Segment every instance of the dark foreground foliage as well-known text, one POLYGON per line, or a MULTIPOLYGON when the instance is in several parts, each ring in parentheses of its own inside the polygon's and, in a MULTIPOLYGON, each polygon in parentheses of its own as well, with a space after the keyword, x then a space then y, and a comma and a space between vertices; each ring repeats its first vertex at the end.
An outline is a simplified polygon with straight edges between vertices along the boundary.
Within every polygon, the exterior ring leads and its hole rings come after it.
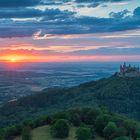
POLYGON ((39 119, 31 120, 11 127, 5 128, 6 129, 0 131, 2 132, 0 138, 3 140, 12 140, 15 136, 23 134, 29 138, 30 140, 30 134, 28 133, 30 129, 26 129, 29 128, 33 129, 40 126, 47 125, 51 125, 53 131, 52 136, 53 136, 61 138, 67 137, 69 134, 69 127, 73 126, 78 127, 77 134, 77 139, 80 139, 87 140, 95 137, 96 133, 97 134, 103 137, 107 140, 128 140, 126 139, 138 140, 140 137, 140 123, 133 120, 128 119, 125 117, 115 114, 112 113, 102 108, 77 108, 79 109, 74 109, 61 112, 53 114, 54 115, 40 117, 39 119), (76 117, 73 116, 78 116, 76 117))

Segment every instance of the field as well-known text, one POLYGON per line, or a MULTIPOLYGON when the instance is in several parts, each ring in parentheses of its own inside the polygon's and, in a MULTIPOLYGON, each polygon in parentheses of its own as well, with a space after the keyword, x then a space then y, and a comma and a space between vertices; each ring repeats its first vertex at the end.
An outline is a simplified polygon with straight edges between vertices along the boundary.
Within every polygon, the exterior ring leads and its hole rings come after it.
MULTIPOLYGON (((52 138, 50 134, 50 130, 49 126, 45 126, 37 128, 32 131, 32 140, 59 140, 61 139, 52 138)), ((75 134, 76 128, 74 127, 72 127, 70 131, 69 137, 62 140, 77 140, 75 138, 75 134)), ((103 138, 97 137, 93 140, 103 140, 103 138)), ((22 140, 22 138, 20 137, 18 137, 14 140, 22 140)))

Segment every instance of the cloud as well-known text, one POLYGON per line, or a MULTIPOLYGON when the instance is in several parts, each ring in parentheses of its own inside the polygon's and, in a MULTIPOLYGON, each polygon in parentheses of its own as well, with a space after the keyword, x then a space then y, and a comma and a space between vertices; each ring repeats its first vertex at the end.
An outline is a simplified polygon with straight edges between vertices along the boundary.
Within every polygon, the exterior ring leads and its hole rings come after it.
POLYGON ((21 37, 29 37, 33 35, 35 31, 36 30, 31 28, 27 27, 29 28, 25 27, 0 27, 0 37, 2 38, 6 38, 21 37))
POLYGON ((132 13, 126 9, 120 12, 114 13, 116 12, 112 12, 108 15, 112 18, 117 18, 115 19, 119 18, 123 18, 126 17, 128 13, 132 13))
POLYGON ((140 8, 139 7, 134 10, 133 15, 126 16, 130 12, 127 10, 121 11, 117 13, 112 12, 110 15, 111 17, 106 18, 102 18, 85 16, 77 16, 75 12, 67 11, 69 10, 51 9, 47 9, 43 11, 37 9, 29 8, 23 8, 17 12, 15 11, 11 12, 10 10, 3 13, 0 9, 0 17, 7 18, 6 22, 5 20, 0 20, 0 27, 1 31, 0 33, 0 37, 15 37, 32 36, 37 32, 41 30, 40 38, 42 35, 42 37, 46 34, 61 34, 59 35, 66 34, 64 35, 73 34, 82 34, 97 33, 114 32, 130 30, 134 29, 138 29, 140 26, 139 10, 140 8), (14 21, 10 20, 8 21, 9 18, 19 18, 36 18, 32 20, 18 21, 14 21))
MULTIPOLYGON (((127 1, 125 0, 52 0, 54 1, 50 0, 0 0, 0 7, 6 8, 7 7, 29 7, 39 5, 59 5, 68 3, 72 2, 79 3, 88 3, 92 5, 90 6, 99 6, 97 5, 109 2, 120 2, 127 1)), ((128 1, 132 1, 133 0, 126 0, 128 1)))
POLYGON ((39 4, 40 2, 40 0, 0 0, 0 7, 21 7, 34 6, 39 4))
POLYGON ((37 9, 29 8, 15 8, 17 9, 12 9, 2 10, 1 8, 0 13, 0 18, 27 18, 40 17, 46 14, 44 13, 46 12, 37 9))
MULTIPOLYGON (((85 6, 86 7, 93 8, 98 6, 101 5, 105 6, 106 3, 119 3, 120 4, 127 1, 128 2, 129 1, 133 1, 131 0, 76 0, 73 2, 80 4, 82 4, 83 8, 85 6)), ((107 5, 106 4, 106 6, 107 6, 107 5)))
POLYGON ((70 17, 74 17, 72 16, 76 13, 74 12, 73 12, 66 10, 62 11, 58 9, 48 9, 44 12, 45 14, 42 20, 41 21, 51 20, 55 20, 62 19, 64 20, 70 17))
POLYGON ((49 6, 54 5, 52 6, 56 5, 60 5, 65 4, 73 1, 71 0, 52 0, 54 1, 50 0, 42 0, 40 3, 40 5, 51 5, 49 6))
POLYGON ((44 17, 51 19, 56 19, 61 17, 62 18, 67 18, 65 17, 70 16, 74 14, 74 12, 66 11, 68 10, 61 11, 58 9, 47 9, 43 11, 38 9, 30 8, 20 8, 12 9, 13 8, 5 10, 1 9, 0 12, 0 18, 6 18, 4 19, 9 18, 32 18, 39 17, 39 18, 43 17, 46 18, 44 17))

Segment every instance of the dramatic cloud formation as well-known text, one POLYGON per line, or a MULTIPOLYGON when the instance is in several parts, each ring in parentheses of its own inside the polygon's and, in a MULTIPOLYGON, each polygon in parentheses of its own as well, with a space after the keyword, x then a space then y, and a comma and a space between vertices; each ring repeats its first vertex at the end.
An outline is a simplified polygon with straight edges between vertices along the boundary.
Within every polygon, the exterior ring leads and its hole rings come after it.
POLYGON ((19 10, 19 12, 13 11, 1 12, 0 10, 0 17, 7 18, 34 18, 38 17, 38 20, 32 19, 34 20, 20 21, 13 21, 11 20, 7 26, 3 20, 1 23, 1 27, 0 25, 1 31, 0 36, 3 37, 12 37, 11 35, 13 35, 13 37, 28 36, 30 35, 31 36, 40 30, 42 30, 42 35, 47 34, 71 34, 92 33, 98 33, 109 32, 122 31, 139 28, 140 24, 139 12, 139 8, 137 8, 132 16, 126 16, 126 14, 130 12, 126 10, 117 13, 111 12, 110 14, 110 18, 102 18, 83 16, 79 16, 81 17, 74 15, 77 13, 64 10, 66 11, 61 11, 58 9, 47 9, 43 11, 35 9, 30 9, 24 8, 26 9, 19 10))
POLYGON ((0 0, 0 39, 1 43, 0 48, 0 55, 6 53, 10 55, 15 54, 22 54, 22 52, 25 56, 28 54, 38 56, 38 57, 43 56, 42 58, 47 59, 44 57, 49 55, 51 58, 53 54, 54 58, 58 56, 64 57, 62 58, 73 56, 74 60, 81 56, 81 61, 89 55, 90 59, 96 58, 100 58, 96 56, 106 56, 108 61, 113 55, 116 60, 118 55, 119 60, 123 55, 133 59, 138 57, 140 53, 139 41, 140 33, 139 31, 140 27, 140 0, 52 0, 0 0))

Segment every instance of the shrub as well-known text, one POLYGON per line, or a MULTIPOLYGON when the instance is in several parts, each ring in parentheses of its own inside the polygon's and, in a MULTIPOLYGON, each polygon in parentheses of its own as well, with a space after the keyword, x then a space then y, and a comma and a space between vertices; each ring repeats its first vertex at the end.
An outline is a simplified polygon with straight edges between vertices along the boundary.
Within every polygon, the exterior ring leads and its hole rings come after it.
POLYGON ((68 121, 63 119, 60 119, 58 120, 52 125, 51 130, 51 135, 56 138, 64 138, 68 137, 69 133, 69 125, 68 121))
POLYGON ((117 127, 115 123, 113 122, 109 122, 106 126, 103 131, 104 133, 105 138, 108 139, 112 139, 114 134, 116 133, 117 129, 117 127))
POLYGON ((83 127, 79 127, 81 128, 78 128, 76 132, 76 136, 77 140, 90 140, 92 137, 92 133, 90 128, 83 127))

